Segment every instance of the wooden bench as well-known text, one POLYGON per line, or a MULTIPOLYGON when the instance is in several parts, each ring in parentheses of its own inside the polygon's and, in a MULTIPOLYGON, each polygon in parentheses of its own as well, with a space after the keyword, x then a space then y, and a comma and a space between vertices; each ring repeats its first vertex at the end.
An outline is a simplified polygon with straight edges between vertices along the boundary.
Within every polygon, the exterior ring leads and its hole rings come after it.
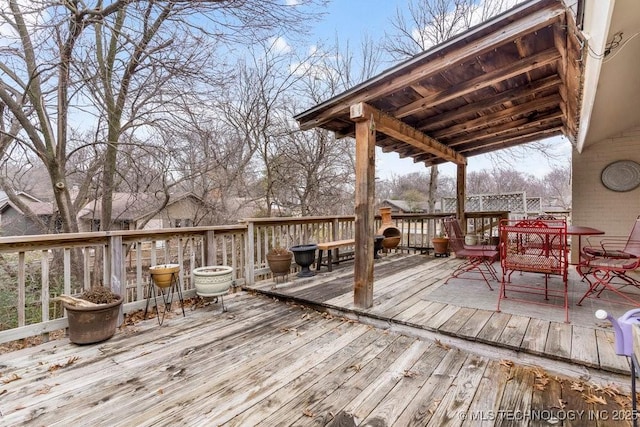
POLYGON ((332 271, 332 266, 334 263, 338 264, 340 260, 339 259, 339 248, 349 246, 355 246, 355 239, 346 239, 344 240, 332 241, 317 244, 318 250, 317 270, 319 271, 322 265, 323 251, 327 250, 327 263, 328 271, 332 271), (333 252, 335 249, 335 260, 333 257, 333 252))

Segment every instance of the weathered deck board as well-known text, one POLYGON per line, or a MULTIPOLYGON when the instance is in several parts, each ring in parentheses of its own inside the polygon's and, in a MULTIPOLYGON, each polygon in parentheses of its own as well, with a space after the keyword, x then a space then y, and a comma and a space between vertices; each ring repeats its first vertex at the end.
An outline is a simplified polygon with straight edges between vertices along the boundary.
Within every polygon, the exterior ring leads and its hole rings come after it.
POLYGON ((620 372, 625 372, 629 371, 629 364, 626 358, 616 354, 614 345, 615 341, 613 331, 596 330, 597 347, 600 364, 612 367, 620 372))
POLYGON ((499 365, 499 361, 489 361, 484 375, 475 391, 475 395, 463 419, 462 427, 493 426, 492 415, 496 413, 501 399, 503 395, 504 388, 508 379, 509 370, 499 365))
POLYGON ((465 353, 450 349, 429 378, 411 401, 397 420, 396 425, 401 426, 425 426, 430 421, 442 398, 451 384, 455 379, 457 374, 467 358, 465 353))
POLYGON ((550 322, 546 320, 531 318, 523 340, 522 348, 527 351, 531 352, 533 354, 544 354, 550 322))
MULTIPOLYGON (((64 339, 0 356, 0 424, 146 426, 159 425, 326 425, 337 417, 345 421, 354 417, 368 425, 460 425, 466 419, 490 408, 518 408, 526 411, 530 401, 544 408, 556 399, 557 390, 535 391, 527 375, 533 377, 532 368, 515 365, 507 381, 508 368, 492 359, 423 339, 400 335, 303 307, 249 294, 240 294, 228 299, 228 313, 222 313, 214 305, 187 312, 187 317, 171 316, 160 328, 154 318, 128 327, 106 342, 89 346, 77 346, 64 339), (537 400, 521 398, 537 394, 537 400), (67 363, 74 355, 80 355, 77 360, 67 363)), ((611 398, 604 407, 611 413, 620 407, 611 398)), ((564 391, 575 379, 561 379, 564 391)), ((584 404, 575 399, 576 408, 584 404)), ((620 425, 609 421, 602 425, 620 425)))
POLYGON ((451 386, 438 406, 429 424, 440 426, 456 426, 461 424, 461 413, 466 413, 485 371, 487 362, 485 359, 478 357, 469 357, 458 374, 454 385, 451 386))
POLYGON ((571 354, 571 347, 567 344, 572 342, 572 329, 571 325, 565 323, 551 322, 548 332, 547 341, 545 347, 545 354, 558 358, 565 359, 569 359, 571 354))
POLYGON ((476 337, 478 341, 489 343, 496 343, 510 319, 511 315, 504 313, 499 313, 497 312, 492 314, 491 318, 487 322, 483 328, 476 337))
MULTIPOLYGON (((494 313, 496 293, 487 292, 481 285, 481 291, 457 279, 461 283, 443 285, 444 280, 461 261, 456 259, 433 259, 420 254, 404 257, 389 257, 375 263, 374 304, 370 309, 356 308, 353 304, 352 275, 340 272, 339 284, 322 277, 315 291, 309 281, 301 281, 301 289, 297 291, 294 281, 282 290, 276 290, 275 294, 291 295, 338 310, 347 310, 361 317, 369 316, 376 319, 388 319, 392 322, 437 332, 468 340, 562 360, 571 360, 577 363, 618 373, 628 372, 616 357, 598 357, 598 338, 594 347, 591 332, 603 328, 594 321, 589 325, 575 325, 585 329, 572 329, 572 324, 560 326, 558 319, 561 314, 556 307, 512 302, 517 310, 510 312, 494 313), (433 292, 440 289, 440 294, 447 295, 448 288, 455 297, 448 302, 430 299, 433 292), (475 307, 475 299, 485 301, 475 307), (455 302, 457 297, 461 300, 459 305, 455 302), (465 322, 465 316, 470 316, 465 322), (516 314, 520 317, 512 318, 516 314)), ((583 323, 593 317, 592 308, 572 306, 572 318, 580 318, 583 323), (575 315, 579 311, 580 316, 575 315)), ((603 354, 610 354, 603 348, 603 354)))
POLYGON ((461 308, 448 319, 445 323, 440 326, 439 331, 441 332, 448 333, 453 335, 457 335, 457 332, 474 316, 477 311, 476 309, 466 308, 461 308))
MULTIPOLYGON (((260 411, 247 411, 231 421, 247 425, 276 426, 282 424, 282 419, 291 418, 294 409, 302 407, 310 410, 309 415, 317 409, 312 406, 334 393, 339 394, 338 390, 341 386, 366 367, 371 371, 370 364, 376 357, 384 358, 389 354, 409 345, 409 341, 390 334, 380 336, 379 331, 373 330, 369 334, 377 337, 375 341, 358 352, 353 352, 352 356, 340 365, 323 377, 323 371, 312 370, 309 375, 305 374, 294 381, 290 387, 286 387, 276 394, 271 396, 259 405, 260 411), (278 400, 283 403, 276 406, 278 400)), ((300 413, 292 416, 294 420, 304 415, 300 413)))
POLYGON ((597 348, 597 344, 595 330, 593 329, 576 325, 572 326, 573 331, 571 354, 571 359, 583 362, 586 366, 599 367, 599 360, 597 352, 592 351, 597 348))
POLYGON ((531 405, 532 414, 536 413, 547 414, 549 416, 532 417, 530 423, 530 427, 547 427, 551 424, 553 424, 554 418, 560 419, 564 413, 561 407, 562 391, 563 386, 554 377, 542 376, 538 379, 537 375, 534 380, 538 388, 534 388, 531 405))
POLYGON ((512 315, 496 342, 507 348, 511 348, 517 350, 521 348, 522 342, 530 320, 528 317, 512 315))
POLYGON ((530 369, 519 366, 513 366, 510 372, 510 376, 504 388, 503 397, 498 408, 498 410, 495 414, 494 426, 516 426, 525 424, 527 422, 521 418, 530 412, 533 390, 534 380, 534 376, 530 369))
POLYGON ((364 421, 368 425, 393 425, 405 409, 407 405, 415 396, 420 390, 447 353, 445 349, 434 345, 430 349, 431 351, 425 352, 419 360, 408 370, 402 373, 402 376, 396 385, 374 409, 364 421))
POLYGON ((486 310, 477 310, 462 326, 457 332, 457 336, 475 340, 477 336, 480 332, 485 326, 492 316, 493 312, 486 310))
POLYGON ((423 312, 428 309, 428 307, 432 304, 430 301, 426 301, 421 299, 419 299, 410 306, 403 311, 394 316, 393 320, 404 323, 413 317, 423 312))

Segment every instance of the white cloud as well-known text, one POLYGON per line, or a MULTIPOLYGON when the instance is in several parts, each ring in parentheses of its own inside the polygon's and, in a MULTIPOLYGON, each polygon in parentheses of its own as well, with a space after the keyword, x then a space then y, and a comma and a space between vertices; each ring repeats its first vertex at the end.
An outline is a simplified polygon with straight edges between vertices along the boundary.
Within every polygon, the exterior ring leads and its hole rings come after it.
POLYGON ((279 37, 272 38, 268 41, 272 47, 271 51, 278 53, 287 53, 291 51, 292 49, 284 37, 279 36, 279 37))

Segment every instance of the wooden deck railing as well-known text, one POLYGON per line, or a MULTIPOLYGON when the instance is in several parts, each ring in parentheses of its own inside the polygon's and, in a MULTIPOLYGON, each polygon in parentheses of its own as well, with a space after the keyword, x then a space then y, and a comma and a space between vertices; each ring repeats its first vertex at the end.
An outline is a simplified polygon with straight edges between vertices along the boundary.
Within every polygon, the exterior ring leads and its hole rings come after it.
MULTIPOLYGON (((270 276, 265 254, 274 246, 290 247, 294 245, 354 238, 354 216, 332 216, 328 217, 277 218, 248 219, 236 225, 149 230, 121 231, 9 237, 0 238, 0 343, 40 335, 46 339, 50 332, 68 327, 60 301, 53 301, 60 294, 75 294, 96 284, 104 284, 124 296, 124 313, 144 308, 150 279, 147 268, 155 264, 176 263, 180 265, 179 282, 186 297, 193 296, 192 270, 203 265, 226 265, 234 267, 234 282, 238 287, 270 276)), ((452 214, 394 214, 393 219, 395 225, 402 233, 402 239, 397 251, 417 251, 426 252, 431 249, 431 238, 440 231, 442 218, 452 214)), ((486 225, 496 223, 505 216, 505 212, 473 213, 472 220, 486 225)), ((381 223, 377 217, 376 230, 381 223)))

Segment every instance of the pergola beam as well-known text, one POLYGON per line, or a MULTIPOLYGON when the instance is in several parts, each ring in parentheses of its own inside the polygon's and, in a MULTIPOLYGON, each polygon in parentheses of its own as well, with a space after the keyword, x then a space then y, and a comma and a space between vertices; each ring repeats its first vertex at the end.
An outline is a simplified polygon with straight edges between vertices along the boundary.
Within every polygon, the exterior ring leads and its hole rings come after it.
POLYGON ((403 122, 365 103, 361 102, 352 106, 350 110, 350 118, 354 121, 371 120, 375 126, 375 130, 413 146, 424 152, 430 153, 456 164, 466 164, 466 158, 456 151, 403 122))

